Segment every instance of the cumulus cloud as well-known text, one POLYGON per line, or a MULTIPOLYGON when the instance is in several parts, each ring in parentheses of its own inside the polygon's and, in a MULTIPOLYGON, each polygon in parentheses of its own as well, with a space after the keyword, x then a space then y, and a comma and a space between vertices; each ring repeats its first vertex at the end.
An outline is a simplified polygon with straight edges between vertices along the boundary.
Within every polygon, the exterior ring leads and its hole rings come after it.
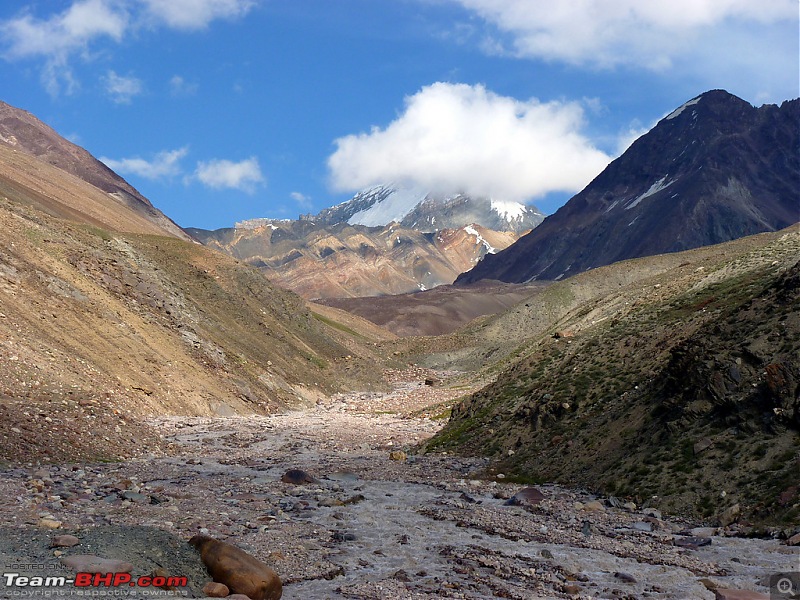
POLYGON ((237 189, 249 193, 254 192, 257 186, 266 182, 256 157, 251 157, 236 163, 226 159, 215 159, 205 162, 198 162, 194 177, 207 186, 214 189, 237 189))
POLYGON ((337 149, 328 159, 332 187, 339 191, 354 191, 377 183, 402 182, 442 191, 460 191, 510 200, 525 201, 555 191, 575 192, 581 189, 610 162, 611 157, 597 149, 581 132, 585 120, 582 105, 572 102, 540 102, 534 99, 524 101, 498 95, 479 85, 436 83, 405 99, 405 112, 383 129, 376 127, 369 132, 335 139, 337 149))
POLYGON ((131 76, 121 76, 111 69, 102 80, 105 87, 106 91, 115 103, 120 104, 129 104, 134 96, 141 94, 144 88, 141 80, 131 76))
POLYGON ((78 0, 65 10, 46 19, 38 19, 25 10, 17 17, 0 22, 0 38, 5 56, 10 59, 33 58, 44 58, 45 63, 42 69, 42 81, 50 95, 58 95, 62 90, 69 93, 76 89, 77 83, 68 64, 70 55, 76 52, 85 52, 90 42, 99 38, 109 38, 117 42, 121 40, 129 23, 129 15, 119 4, 104 0, 78 0))
MULTIPOLYGON (((764 25, 781 22, 797 22, 797 0, 764 0, 757 2, 742 0, 672 0, 668 2, 657 0, 581 0, 577 2, 532 2, 528 0, 451 0, 474 12, 494 26, 500 35, 488 36, 484 42, 484 47, 521 56, 607 67, 623 64, 633 64, 653 69, 668 68, 677 55, 685 55, 690 48, 700 43, 710 30, 744 22, 764 25)), ((769 45, 772 40, 766 39, 762 42, 769 45)))
POLYGON ((257 4, 257 0, 73 0, 67 9, 44 18, 35 17, 30 9, 24 9, 15 17, 0 22, 0 47, 5 58, 13 60, 28 58, 43 58, 42 81, 49 93, 56 95, 63 91, 70 92, 77 88, 77 82, 69 65, 75 55, 88 56, 92 47, 104 39, 120 43, 132 29, 140 27, 164 27, 180 30, 198 30, 206 28, 216 19, 232 19, 244 16, 257 4))
POLYGON ((238 18, 247 14, 257 3, 253 0, 143 0, 149 14, 158 21, 176 29, 191 30, 196 30, 205 28, 214 20, 221 18, 228 19, 238 18))
POLYGON ((133 174, 151 180, 156 180, 176 176, 181 173, 180 161, 188 154, 188 146, 173 150, 165 150, 158 153, 150 160, 146 160, 139 157, 121 159, 117 160, 101 156, 100 160, 113 170, 119 174, 126 175, 133 174))

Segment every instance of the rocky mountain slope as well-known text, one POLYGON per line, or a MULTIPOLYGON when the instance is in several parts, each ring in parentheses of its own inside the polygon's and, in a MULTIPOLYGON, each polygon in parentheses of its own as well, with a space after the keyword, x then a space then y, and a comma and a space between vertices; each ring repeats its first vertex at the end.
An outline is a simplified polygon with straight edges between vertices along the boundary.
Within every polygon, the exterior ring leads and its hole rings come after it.
POLYGON ((259 268, 271 281, 308 299, 376 296, 397 294, 428 289, 453 282, 459 274, 471 268, 486 254, 508 246, 519 237, 513 232, 501 232, 474 225, 428 233, 394 224, 382 227, 371 227, 342 223, 323 225, 311 220, 285 221, 259 219, 248 222, 247 226, 213 231, 188 228, 188 232, 207 246, 223 251, 259 268))
POLYGON ((543 216, 535 207, 460 194, 449 195, 435 194, 419 189, 391 185, 374 187, 356 194, 352 199, 314 215, 304 215, 298 220, 253 219, 237 223, 235 228, 214 231, 187 229, 196 239, 258 267, 274 282, 309 299, 326 298, 367 297, 414 292, 452 283, 459 274, 470 269, 484 256, 507 247, 542 221, 543 216))
POLYGON ((779 230, 800 220, 798 197, 800 182, 800 99, 757 108, 722 90, 713 90, 691 100, 660 121, 569 202, 529 234, 504 251, 484 259, 474 269, 458 278, 458 284, 493 279, 509 282, 524 282, 536 279, 555 280, 620 260, 683 250, 718 243, 759 232, 779 230))
MULTIPOLYGON (((495 364, 487 370, 501 373, 494 382, 454 407, 449 423, 428 447, 487 454, 497 459, 496 471, 524 481, 568 481, 605 494, 627 497, 662 509, 690 513, 716 523, 733 520, 796 523, 800 515, 800 403, 800 232, 795 228, 691 251, 613 264, 549 286, 507 312, 473 324, 458 335, 496 345, 476 358, 480 362, 493 355, 495 364)), ((455 347, 439 357, 466 361, 455 347)))
MULTIPOLYGON (((170 235, 185 239, 190 239, 175 223, 155 207, 131 185, 84 149, 66 140, 51 128, 29 113, 0 101, 0 147, 5 148, 37 158, 43 163, 51 165, 92 185, 96 191, 104 192, 115 202, 106 204, 121 204, 170 235)), ((37 207, 59 217, 72 218, 78 206, 61 203, 56 194, 50 193, 50 202, 37 203, 37 207)), ((9 162, 7 153, 3 163, 9 162)))
POLYGON ((162 445, 142 419, 153 414, 213 415, 262 413, 313 403, 324 395, 345 389, 378 387, 382 359, 373 343, 392 337, 348 314, 342 321, 333 309, 321 307, 312 313, 302 299, 271 284, 256 269, 173 234, 159 224, 86 181, 30 155, 0 144, 0 461, 103 459, 143 454, 162 445))

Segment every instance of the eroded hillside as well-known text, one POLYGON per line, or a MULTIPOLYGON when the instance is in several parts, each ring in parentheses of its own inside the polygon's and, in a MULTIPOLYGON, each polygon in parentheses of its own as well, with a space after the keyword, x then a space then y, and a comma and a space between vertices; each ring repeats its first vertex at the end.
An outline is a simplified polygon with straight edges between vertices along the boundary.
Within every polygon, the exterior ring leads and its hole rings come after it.
POLYGON ((13 196, 30 190, 7 187, 0 203, 0 405, 3 435, 0 439, 0 454, 5 460, 109 458, 139 454, 159 445, 139 421, 144 415, 261 413, 312 403, 320 396, 351 387, 370 388, 380 376, 374 347, 366 342, 382 337, 374 328, 359 330, 358 323, 339 324, 333 315, 313 314, 299 297, 274 287, 257 270, 197 244, 163 236, 119 232, 57 219, 16 201, 13 196))
MULTIPOLYGON (((498 469, 530 481, 555 480, 579 484, 604 493, 646 499, 659 506, 713 519, 737 505, 749 518, 794 521, 799 513, 796 483, 800 478, 800 407, 798 399, 800 340, 800 233, 795 229, 758 236, 707 249, 673 255, 681 263, 648 272, 649 258, 607 268, 643 274, 627 286, 610 278, 596 282, 604 293, 587 294, 587 286, 570 287, 570 280, 547 288, 521 306, 472 328, 472 336, 481 331, 499 346, 500 332, 510 339, 521 331, 521 317, 539 315, 527 329, 532 336, 494 366, 507 365, 495 382, 455 407, 448 425, 429 447, 486 453, 498 460, 498 469), (573 293, 582 289, 589 297, 577 302, 573 293)), ((590 271, 581 278, 597 276, 590 271)))

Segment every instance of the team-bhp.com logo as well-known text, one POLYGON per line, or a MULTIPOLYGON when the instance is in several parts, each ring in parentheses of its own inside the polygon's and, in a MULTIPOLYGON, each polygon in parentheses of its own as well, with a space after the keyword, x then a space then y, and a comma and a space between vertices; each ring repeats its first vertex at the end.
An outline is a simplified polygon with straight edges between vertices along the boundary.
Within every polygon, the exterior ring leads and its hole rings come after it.
POLYGON ((77 572, 75 577, 55 576, 51 575, 45 576, 24 576, 18 573, 4 573, 3 577, 6 587, 33 588, 40 588, 63 587, 69 585, 82 588, 119 587, 124 586, 146 588, 174 589, 188 586, 188 578, 184 576, 142 576, 134 578, 128 573, 99 573, 77 572))

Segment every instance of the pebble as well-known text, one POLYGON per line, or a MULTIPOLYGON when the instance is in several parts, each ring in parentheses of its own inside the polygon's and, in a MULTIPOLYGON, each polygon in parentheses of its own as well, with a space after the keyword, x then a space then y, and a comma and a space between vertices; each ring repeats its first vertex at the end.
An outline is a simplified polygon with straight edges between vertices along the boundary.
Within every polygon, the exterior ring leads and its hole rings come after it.
POLYGON ((229 588, 225 585, 221 583, 213 582, 208 582, 203 586, 202 590, 205 595, 209 597, 216 598, 221 598, 228 597, 230 593, 229 588))

